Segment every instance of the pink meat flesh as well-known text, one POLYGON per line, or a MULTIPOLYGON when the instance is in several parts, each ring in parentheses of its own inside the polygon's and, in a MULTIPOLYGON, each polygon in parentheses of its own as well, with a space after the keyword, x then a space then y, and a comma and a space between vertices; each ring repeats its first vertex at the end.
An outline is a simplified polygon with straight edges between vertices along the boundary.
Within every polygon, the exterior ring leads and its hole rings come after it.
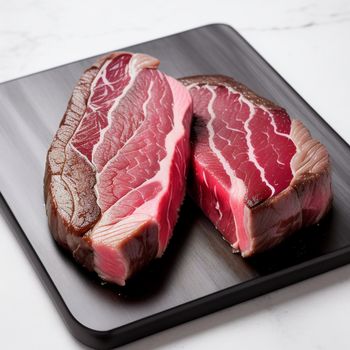
POLYGON ((187 167, 189 156, 189 132, 192 113, 191 97, 181 83, 155 69, 160 61, 142 54, 121 53, 107 58, 90 86, 90 92, 85 112, 70 142, 72 148, 95 169, 96 178, 95 191, 98 205, 102 216, 85 238, 90 242, 94 255, 94 268, 103 279, 123 285, 128 277, 149 259, 148 255, 161 256, 166 248, 176 222, 179 208, 184 196, 187 167), (146 252, 145 249, 156 250, 146 252))
POLYGON ((181 79, 191 93, 195 118, 192 157, 192 181, 189 186, 189 190, 202 209, 236 251, 240 251, 244 257, 277 244, 284 237, 304 225, 312 224, 322 216, 329 207, 331 196, 328 155, 324 147, 317 141, 312 139, 308 132, 308 138, 316 142, 315 149, 308 155, 308 163, 314 151, 319 148, 325 161, 320 163, 325 167, 319 171, 324 180, 314 179, 313 188, 324 186, 323 194, 310 201, 310 194, 305 201, 301 195, 300 186, 291 187, 296 180, 308 173, 308 169, 296 176, 297 165, 293 168, 292 161, 295 156, 306 151, 298 149, 298 138, 293 133, 294 126, 285 110, 264 99, 259 97, 242 85, 229 78, 218 76, 200 76, 181 79), (311 219, 307 213, 311 209, 318 214, 311 219))

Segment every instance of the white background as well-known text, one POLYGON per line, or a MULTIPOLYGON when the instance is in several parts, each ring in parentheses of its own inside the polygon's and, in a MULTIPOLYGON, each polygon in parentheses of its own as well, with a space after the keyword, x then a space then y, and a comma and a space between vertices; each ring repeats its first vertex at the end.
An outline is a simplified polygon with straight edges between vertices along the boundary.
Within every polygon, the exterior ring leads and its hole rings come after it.
MULTIPOLYGON (((350 1, 343 0, 315 1, 308 0, 286 1, 269 0, 231 1, 191 1, 187 0, 161 1, 88 1, 0 0, 0 82, 54 66, 206 24, 222 22, 235 27, 346 141, 350 144, 350 1)), ((235 348, 252 349, 268 347, 272 349, 317 349, 350 348, 350 338, 348 333, 350 318, 350 265, 339 269, 146 338, 127 345, 123 349, 231 349, 235 348)), ((4 218, 0 216, 0 264, 2 268, 0 286, 0 349, 78 349, 82 347, 68 332, 40 281, 19 245, 4 218)))

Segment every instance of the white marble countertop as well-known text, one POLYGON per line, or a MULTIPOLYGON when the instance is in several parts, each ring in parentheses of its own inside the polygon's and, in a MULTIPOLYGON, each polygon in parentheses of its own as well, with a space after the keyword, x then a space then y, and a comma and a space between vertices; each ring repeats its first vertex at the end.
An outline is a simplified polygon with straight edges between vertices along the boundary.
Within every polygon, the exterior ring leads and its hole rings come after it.
MULTIPOLYGON (((172 2, 158 1, 130 1, 122 2, 110 0, 89 1, 0 0, 0 82, 58 65, 205 24, 223 22, 235 27, 262 55, 349 144, 350 142, 349 94, 350 68, 350 2, 346 0, 332 0, 314 1, 310 0, 284 1, 271 0, 229 1, 218 0, 214 2, 177 0, 172 2)), ((271 349, 318 349, 349 348, 348 325, 350 318, 350 265, 336 270, 157 334, 127 345, 122 349, 210 349, 219 346, 221 350, 234 348, 253 349, 267 346, 271 349)), ((4 218, 0 216, 0 264, 3 268, 0 286, 0 329, 2 349, 78 349, 82 347, 68 332, 43 286, 12 233, 4 218)))

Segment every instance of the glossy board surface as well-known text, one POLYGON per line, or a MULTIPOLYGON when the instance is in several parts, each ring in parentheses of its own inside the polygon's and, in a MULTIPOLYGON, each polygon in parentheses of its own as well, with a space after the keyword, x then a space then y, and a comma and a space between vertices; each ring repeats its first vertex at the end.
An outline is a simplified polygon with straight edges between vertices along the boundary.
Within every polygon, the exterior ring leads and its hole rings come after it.
POLYGON ((194 318, 325 271, 350 261, 350 202, 350 154, 349 147, 317 114, 250 46, 242 37, 229 26, 215 24, 123 49, 135 52, 144 52, 159 58, 161 62, 160 69, 172 76, 179 77, 197 74, 222 74, 234 77, 261 95, 284 107, 292 117, 302 120, 314 136, 325 144, 331 154, 334 198, 333 209, 319 225, 300 232, 275 249, 247 260, 231 253, 230 248, 190 199, 186 199, 173 237, 163 258, 156 261, 122 288, 101 283, 94 275, 86 272, 76 265, 68 255, 57 247, 48 230, 43 197, 43 179, 46 153, 65 110, 73 88, 83 71, 95 61, 96 57, 83 60, 1 84, 0 89, 0 169, 1 211, 13 225, 13 231, 21 240, 72 333, 85 344, 101 348, 109 348, 194 318))

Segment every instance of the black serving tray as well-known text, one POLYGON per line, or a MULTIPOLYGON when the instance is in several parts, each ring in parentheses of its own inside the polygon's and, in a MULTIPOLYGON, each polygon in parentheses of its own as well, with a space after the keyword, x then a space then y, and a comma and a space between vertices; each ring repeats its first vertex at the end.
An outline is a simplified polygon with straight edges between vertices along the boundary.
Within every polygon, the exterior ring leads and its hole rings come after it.
POLYGON ((111 348, 209 313, 326 271, 350 262, 350 180, 350 148, 329 126, 237 32, 227 25, 213 24, 123 49, 135 52, 144 52, 161 59, 161 69, 168 74, 177 77, 199 74, 223 74, 232 76, 263 96, 286 108, 290 115, 303 121, 315 137, 321 140, 329 150, 332 159, 334 199, 333 209, 320 224, 300 232, 275 249, 251 259, 244 260, 238 255, 234 255, 215 229, 190 200, 186 199, 172 240, 163 258, 156 261, 122 288, 101 283, 96 276, 83 270, 73 262, 69 255, 59 249, 52 239, 48 229, 43 198, 43 180, 46 152, 62 117, 72 90, 83 71, 95 61, 96 57, 83 60, 4 83, 0 85, 0 171, 1 211, 13 225, 13 232, 18 235, 68 327, 75 337, 87 345, 100 348, 111 348))

